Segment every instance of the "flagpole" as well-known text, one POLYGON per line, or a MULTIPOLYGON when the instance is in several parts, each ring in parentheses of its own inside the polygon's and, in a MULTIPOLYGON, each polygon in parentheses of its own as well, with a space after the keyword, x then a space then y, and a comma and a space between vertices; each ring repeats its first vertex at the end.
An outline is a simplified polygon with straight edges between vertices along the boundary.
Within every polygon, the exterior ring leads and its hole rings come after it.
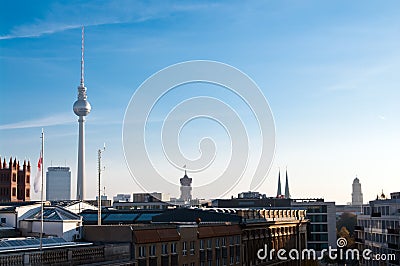
POLYGON ((44 171, 44 149, 44 132, 42 127, 41 140, 42 140, 41 147, 41 169, 42 167, 41 176, 41 222, 40 241, 40 251, 42 251, 43 245, 43 240, 42 242, 43 234, 43 216, 44 208, 43 195, 44 171))

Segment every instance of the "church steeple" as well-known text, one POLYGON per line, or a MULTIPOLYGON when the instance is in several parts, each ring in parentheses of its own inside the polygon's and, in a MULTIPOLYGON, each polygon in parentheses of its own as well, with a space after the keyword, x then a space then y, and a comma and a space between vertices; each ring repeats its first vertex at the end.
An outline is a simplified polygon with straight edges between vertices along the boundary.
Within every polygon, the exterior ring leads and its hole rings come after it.
POLYGON ((287 168, 286 171, 286 177, 285 192, 285 198, 291 198, 290 192, 289 190, 288 175, 287 168))
POLYGON ((280 197, 282 195, 281 188, 280 172, 280 170, 279 168, 278 179, 278 184, 277 193, 277 197, 280 197))

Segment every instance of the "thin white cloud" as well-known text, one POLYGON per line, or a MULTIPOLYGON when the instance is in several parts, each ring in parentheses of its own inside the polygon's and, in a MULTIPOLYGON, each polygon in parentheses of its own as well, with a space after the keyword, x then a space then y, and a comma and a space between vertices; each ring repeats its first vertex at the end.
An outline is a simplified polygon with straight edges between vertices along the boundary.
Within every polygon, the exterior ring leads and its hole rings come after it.
POLYGON ((147 5, 137 2, 126 1, 106 2, 102 5, 95 1, 92 3, 89 2, 78 6, 70 5, 64 5, 57 3, 52 5, 47 15, 43 18, 27 24, 18 25, 11 29, 8 34, 0 35, 0 40, 20 38, 26 38, 39 37, 46 34, 51 34, 67 30, 79 28, 83 25, 88 26, 94 26, 115 24, 128 23, 136 23, 164 17, 176 12, 187 12, 199 9, 203 9, 212 6, 207 4, 187 5, 170 5, 158 3, 153 5, 147 5))
POLYGON ((39 37, 42 35, 47 34, 51 34, 57 32, 63 31, 76 28, 81 27, 81 25, 42 25, 38 24, 40 25, 30 25, 28 26, 26 25, 13 29, 11 33, 7 35, 0 36, 0 40, 12 39, 19 38, 26 38, 39 37))
POLYGON ((69 113, 59 113, 61 114, 57 114, 46 117, 40 118, 24 121, 13 123, 0 125, 0 130, 20 129, 27 128, 31 128, 42 127, 60 125, 70 124, 71 123, 76 122, 76 118, 73 114, 69 113))

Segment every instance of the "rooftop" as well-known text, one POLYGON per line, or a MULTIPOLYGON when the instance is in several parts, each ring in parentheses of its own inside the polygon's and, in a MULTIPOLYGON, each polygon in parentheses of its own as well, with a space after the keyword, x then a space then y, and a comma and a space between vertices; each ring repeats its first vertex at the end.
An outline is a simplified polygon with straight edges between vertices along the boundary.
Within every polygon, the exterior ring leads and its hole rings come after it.
MULTIPOLYGON (((23 251, 39 249, 40 243, 40 238, 35 238, 29 237, 27 238, 18 238, 0 239, 0 253, 10 252, 23 250, 23 251)), ((78 246, 83 246, 92 245, 92 243, 74 242, 68 242, 61 238, 55 237, 50 238, 43 238, 42 241, 44 249, 53 248, 65 247, 78 246)))

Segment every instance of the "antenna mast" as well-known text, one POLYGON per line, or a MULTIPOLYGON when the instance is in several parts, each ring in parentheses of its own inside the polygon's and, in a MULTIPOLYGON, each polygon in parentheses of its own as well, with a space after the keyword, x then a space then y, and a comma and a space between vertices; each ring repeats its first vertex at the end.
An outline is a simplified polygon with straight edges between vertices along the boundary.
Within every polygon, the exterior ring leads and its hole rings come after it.
POLYGON ((84 86, 84 26, 82 26, 82 32, 81 49, 81 80, 80 85, 83 86, 84 86))
POLYGON ((101 160, 102 152, 106 151, 105 150, 105 143, 103 149, 99 149, 98 152, 98 205, 97 203, 98 211, 98 225, 101 225, 101 210, 102 206, 101 201, 101 173, 103 170, 101 164, 101 160))

